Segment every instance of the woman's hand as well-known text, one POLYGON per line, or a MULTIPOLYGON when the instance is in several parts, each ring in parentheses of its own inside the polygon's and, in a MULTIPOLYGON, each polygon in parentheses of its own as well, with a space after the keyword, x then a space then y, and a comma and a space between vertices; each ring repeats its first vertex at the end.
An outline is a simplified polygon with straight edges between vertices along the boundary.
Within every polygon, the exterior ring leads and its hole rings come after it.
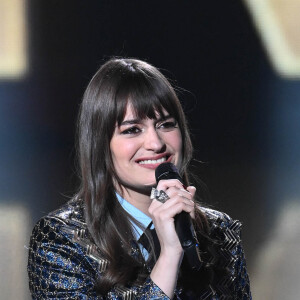
POLYGON ((190 214, 193 219, 195 214, 194 210, 195 208, 193 199, 196 189, 192 186, 188 187, 186 191, 181 183, 181 182, 175 179, 170 180, 163 180, 159 181, 156 190, 163 190, 170 198, 164 204, 154 198, 149 208, 149 213, 153 221, 160 242, 161 250, 162 255, 165 251, 169 254, 182 254, 182 248, 175 230, 174 217, 181 212, 184 211, 190 214))
POLYGON ((195 205, 193 199, 196 191, 195 187, 190 186, 185 190, 180 181, 173 179, 169 180, 160 180, 156 188, 158 190, 163 190, 170 198, 164 203, 154 199, 149 208, 149 213, 153 221, 158 238, 160 242, 161 250, 160 255, 151 273, 151 279, 171 298, 173 295, 176 284, 178 271, 180 266, 183 254, 183 250, 176 232, 174 219, 176 215, 184 211, 190 214, 193 219, 195 215, 195 205))

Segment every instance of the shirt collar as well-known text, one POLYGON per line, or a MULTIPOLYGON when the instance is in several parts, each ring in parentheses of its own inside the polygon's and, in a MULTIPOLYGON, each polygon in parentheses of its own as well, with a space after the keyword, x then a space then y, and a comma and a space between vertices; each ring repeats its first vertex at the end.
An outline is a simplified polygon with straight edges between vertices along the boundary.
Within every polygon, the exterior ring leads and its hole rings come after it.
MULTIPOLYGON (((152 221, 152 219, 137 208, 127 201, 116 192, 116 195, 119 202, 125 211, 130 214, 133 218, 139 222, 146 228, 147 228, 152 221)), ((143 234, 143 230, 133 222, 131 221, 134 230, 134 234, 136 238, 136 240, 139 240, 140 236, 143 234)))

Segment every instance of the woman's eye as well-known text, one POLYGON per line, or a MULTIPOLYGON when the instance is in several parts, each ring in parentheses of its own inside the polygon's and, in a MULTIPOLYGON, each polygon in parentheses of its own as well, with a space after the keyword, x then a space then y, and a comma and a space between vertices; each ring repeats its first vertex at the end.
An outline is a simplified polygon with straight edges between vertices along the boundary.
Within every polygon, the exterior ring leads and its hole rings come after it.
POLYGON ((175 121, 166 121, 168 122, 164 122, 159 125, 158 128, 165 129, 172 129, 177 127, 177 122, 175 121))
POLYGON ((135 127, 131 127, 127 129, 122 131, 121 134, 129 134, 127 135, 135 134, 139 133, 141 130, 137 127, 133 126, 135 127))

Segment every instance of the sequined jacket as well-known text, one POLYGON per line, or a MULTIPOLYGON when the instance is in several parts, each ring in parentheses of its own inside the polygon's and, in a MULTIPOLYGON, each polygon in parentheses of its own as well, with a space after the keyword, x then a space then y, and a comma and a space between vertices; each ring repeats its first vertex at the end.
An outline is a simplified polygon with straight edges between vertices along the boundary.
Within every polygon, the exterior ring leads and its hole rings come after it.
MULTIPOLYGON (((28 262, 29 286, 33 299, 141 299, 169 299, 157 285, 148 277, 143 285, 128 287, 116 286, 105 295, 98 295, 95 287, 96 279, 100 279, 107 266, 108 262, 102 258, 96 246, 89 236, 83 214, 83 202, 79 200, 71 200, 59 209, 42 218, 35 226, 30 240, 28 262)), ((189 293, 187 289, 179 283, 175 291, 174 299, 204 299, 208 300, 229 299, 252 299, 251 297, 243 250, 241 245, 240 234, 240 222, 234 221, 224 213, 209 209, 203 209, 213 230, 218 235, 221 242, 215 251, 217 257, 221 257, 222 264, 221 268, 226 269, 224 274, 219 275, 214 286, 209 285, 197 295, 189 293)), ((137 242, 132 240, 132 256, 141 260, 141 253, 137 242)), ((210 260, 216 260, 213 256, 210 260)))

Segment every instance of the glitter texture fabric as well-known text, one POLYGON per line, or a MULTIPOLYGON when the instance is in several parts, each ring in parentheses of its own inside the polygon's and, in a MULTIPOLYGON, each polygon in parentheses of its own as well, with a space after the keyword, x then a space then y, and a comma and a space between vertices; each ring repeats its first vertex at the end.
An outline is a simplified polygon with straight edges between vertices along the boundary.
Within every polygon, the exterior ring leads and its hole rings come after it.
MULTIPOLYGON (((97 294, 95 286, 97 280, 101 279, 101 275, 106 269, 108 262, 102 258, 96 246, 89 236, 83 214, 83 200, 70 200, 66 205, 42 218, 34 227, 30 241, 28 259, 29 286, 33 299, 123 299, 127 300, 136 299, 169 299, 149 277, 142 286, 134 286, 127 288, 119 286, 115 287, 105 295, 97 294)), ((174 299, 233 299, 242 300, 251 299, 250 288, 240 236, 240 222, 234 221, 225 214, 211 209, 202 209, 208 219, 211 229, 211 238, 219 241, 217 247, 212 251, 213 255, 204 255, 208 265, 217 265, 217 269, 226 269, 224 273, 215 271, 214 285, 209 284, 195 294, 189 291, 184 284, 179 281, 175 292, 174 299)), ((137 259, 141 259, 141 254, 137 242, 132 242, 132 255, 137 259)))

